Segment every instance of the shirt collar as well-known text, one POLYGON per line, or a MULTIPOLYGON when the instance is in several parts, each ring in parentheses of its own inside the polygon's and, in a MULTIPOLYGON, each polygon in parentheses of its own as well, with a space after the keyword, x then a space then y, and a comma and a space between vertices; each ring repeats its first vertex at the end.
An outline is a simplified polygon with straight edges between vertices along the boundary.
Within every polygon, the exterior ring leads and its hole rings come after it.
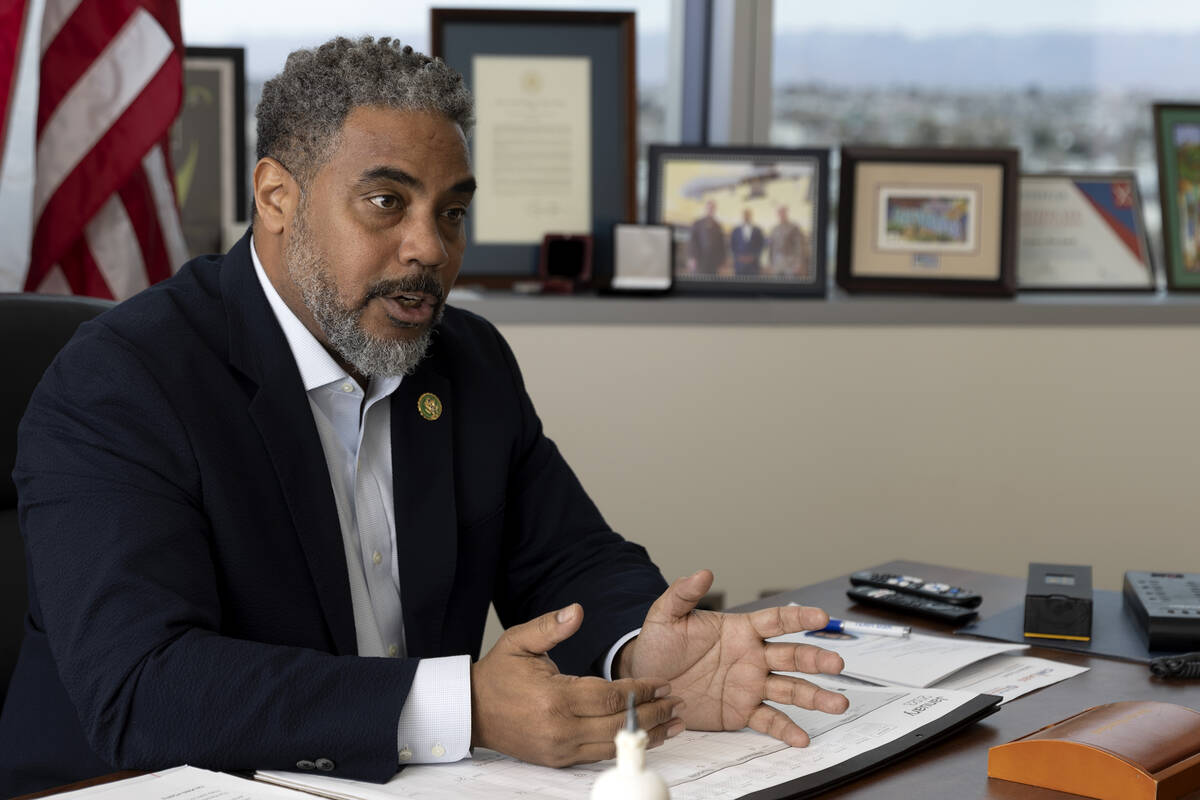
POLYGON ((351 376, 337 362, 287 305, 277 291, 266 274, 256 250, 253 237, 251 237, 250 249, 255 272, 276 318, 281 326, 299 370, 306 392, 331 383, 344 381, 351 376))

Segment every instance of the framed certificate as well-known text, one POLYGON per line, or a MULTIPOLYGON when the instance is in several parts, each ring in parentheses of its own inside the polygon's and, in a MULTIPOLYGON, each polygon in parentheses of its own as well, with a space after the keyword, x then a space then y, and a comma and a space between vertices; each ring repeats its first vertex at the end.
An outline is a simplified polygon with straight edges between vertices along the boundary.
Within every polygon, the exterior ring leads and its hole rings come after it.
POLYGON ((1156 287, 1156 278, 1144 228, 1142 207, 1135 174, 1131 173, 1107 174, 1053 174, 1023 175, 1020 180, 1018 283, 1020 290, 1077 291, 1153 291, 1156 287))
POLYGON ((1016 150, 873 148, 843 147, 841 165, 837 262, 837 283, 848 291, 909 292, 1009 295, 1015 293, 1016 215, 1018 180, 1018 154, 1016 150))
POLYGON ((825 242, 828 201, 828 149, 810 149, 671 146, 650 145, 650 182, 647 214, 650 222, 669 225, 674 239, 674 291, 691 294, 824 296, 826 292, 825 242))
POLYGON ((462 73, 475 98, 477 122, 471 141, 473 164, 479 186, 467 222, 467 249, 461 275, 472 283, 502 287, 538 276, 540 246, 546 236, 593 236, 596 277, 603 279, 613 270, 613 225, 634 220, 636 209, 634 190, 636 104, 634 13, 628 12, 520 11, 435 8, 431 10, 431 52, 462 73))
POLYGON ((1159 104, 1153 106, 1159 172, 1158 177, 1161 205, 1166 277, 1169 289, 1173 291, 1200 290, 1200 105, 1159 104))

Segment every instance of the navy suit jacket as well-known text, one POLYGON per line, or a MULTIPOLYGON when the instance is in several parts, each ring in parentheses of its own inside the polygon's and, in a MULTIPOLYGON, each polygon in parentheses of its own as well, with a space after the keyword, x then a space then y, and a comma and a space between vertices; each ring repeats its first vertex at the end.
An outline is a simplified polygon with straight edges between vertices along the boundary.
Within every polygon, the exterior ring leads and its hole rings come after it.
POLYGON ((507 344, 488 322, 470 313, 448 307, 428 357, 391 397, 395 521, 408 659, 358 658, 342 537, 324 454, 294 358, 252 269, 248 235, 225 256, 194 259, 177 274, 82 327, 46 373, 20 426, 16 480, 30 576, 30 608, 22 650, 0 720, 0 795, 30 791, 120 769, 158 769, 182 763, 217 769, 294 769, 299 760, 331 759, 336 776, 383 782, 397 771, 396 725, 420 656, 478 655, 489 601, 506 627, 577 600, 585 606, 584 627, 550 654, 565 673, 594 673, 610 645, 638 624, 665 584, 643 549, 613 534, 541 427, 507 344), (428 391, 439 397, 445 410, 435 422, 418 414, 417 398, 428 391))

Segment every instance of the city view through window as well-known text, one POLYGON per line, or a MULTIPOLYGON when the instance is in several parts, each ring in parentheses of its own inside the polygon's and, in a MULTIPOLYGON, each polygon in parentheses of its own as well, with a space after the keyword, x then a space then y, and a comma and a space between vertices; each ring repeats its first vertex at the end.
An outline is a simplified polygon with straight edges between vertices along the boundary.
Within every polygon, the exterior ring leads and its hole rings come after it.
POLYGON ((829 5, 775 1, 772 144, 795 147, 858 144, 959 147, 1018 147, 1023 172, 1133 170, 1138 176, 1152 249, 1161 265, 1160 218, 1151 104, 1156 101, 1200 102, 1200 11, 1186 4, 1150 0, 1136 4, 1074 0, 1051 3, 1014 0, 990 8, 941 0, 910 0, 901 4, 871 0, 829 5))

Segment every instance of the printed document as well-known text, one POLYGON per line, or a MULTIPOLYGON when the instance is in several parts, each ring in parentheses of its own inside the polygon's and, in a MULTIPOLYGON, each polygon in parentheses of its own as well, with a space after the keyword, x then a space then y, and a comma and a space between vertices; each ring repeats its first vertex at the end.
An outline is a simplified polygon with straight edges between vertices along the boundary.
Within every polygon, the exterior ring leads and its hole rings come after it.
MULTIPOLYGON (((748 730, 716 733, 687 731, 647 753, 647 766, 666 780, 673 800, 730 800, 820 771, 881 746, 934 721, 977 696, 975 692, 953 690, 889 688, 856 685, 832 676, 801 676, 850 698, 850 708, 841 716, 777 705, 809 732, 813 740, 808 748, 791 748, 770 737, 748 730)), ((386 784, 377 785, 305 773, 259 772, 259 779, 341 800, 431 800, 450 796, 467 800, 494 800, 507 797, 530 797, 570 800, 586 797, 598 775, 612 765, 612 761, 563 769, 554 769, 526 764, 490 751, 477 748, 473 758, 450 764, 410 766, 386 784)))
POLYGON ((927 687, 963 668, 996 654, 1026 649, 1026 645, 1010 643, 981 642, 913 633, 909 637, 901 638, 864 634, 833 633, 821 631, 810 631, 782 636, 771 640, 815 645, 838 653, 846 661, 843 674, 873 683, 914 687, 927 687))
POLYGON ((874 685, 958 689, 1001 696, 1004 702, 1087 671, 1087 667, 1059 663, 1052 660, 1019 655, 1028 645, 1014 643, 974 641, 958 637, 940 637, 914 633, 904 639, 877 635, 810 631, 778 637, 772 640, 813 644, 839 653, 846 663, 842 674, 874 685))
POLYGON ((231 775, 188 766, 181 766, 175 768, 56 795, 56 800, 168 800, 303 800, 294 792, 231 775))

